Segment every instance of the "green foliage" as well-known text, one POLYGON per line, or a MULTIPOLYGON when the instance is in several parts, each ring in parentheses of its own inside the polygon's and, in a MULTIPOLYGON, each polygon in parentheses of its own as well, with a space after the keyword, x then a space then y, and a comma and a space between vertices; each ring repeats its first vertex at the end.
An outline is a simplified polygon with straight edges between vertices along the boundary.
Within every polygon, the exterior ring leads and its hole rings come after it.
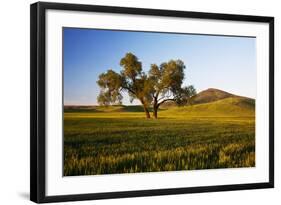
POLYGON ((158 117, 157 112, 160 106, 164 103, 168 101, 173 101, 180 105, 185 105, 190 102, 191 97, 195 95, 196 91, 193 86, 183 87, 182 86, 184 78, 184 72, 185 66, 183 61, 179 60, 171 60, 167 63, 163 63, 158 67, 156 64, 152 64, 149 73, 148 78, 150 82, 151 89, 150 92, 152 96, 153 101, 154 117, 156 118, 158 117))
POLYGON ((153 107, 154 117, 157 118, 157 112, 160 105, 169 100, 176 102, 179 105, 184 105, 188 103, 191 97, 195 95, 197 90, 192 86, 182 87, 184 76, 184 72, 185 66, 183 61, 179 60, 171 60, 168 62, 162 63, 159 67, 155 64, 152 64, 147 76, 142 69, 142 64, 135 55, 131 53, 127 53, 120 61, 120 64, 123 68, 119 74, 111 70, 101 74, 97 82, 101 89, 100 94, 97 99, 100 105, 121 104, 122 97, 121 92, 125 90, 129 94, 131 102, 135 99, 140 100, 146 113, 147 118, 150 118, 149 107, 153 102, 153 107))
POLYGON ((99 104, 104 105, 109 105, 113 103, 116 103, 121 104, 122 97, 121 93, 122 83, 122 79, 120 75, 114 71, 113 70, 109 70, 105 73, 103 73, 99 75, 99 79, 97 82, 101 89, 100 93, 97 99, 99 104))
POLYGON ((123 91, 127 91, 130 97, 131 103, 135 99, 139 100, 143 106, 147 118, 151 118, 148 109, 149 105, 151 101, 150 90, 150 85, 144 72, 142 72, 142 65, 136 56, 131 53, 127 53, 120 61, 120 64, 123 68, 119 74, 111 70, 101 74, 97 82, 101 89, 100 94, 97 99, 100 105, 108 105, 116 103, 121 104, 122 97, 121 92, 123 91))
POLYGON ((196 95, 196 91, 194 87, 192 86, 186 86, 188 87, 184 87, 178 90, 180 91, 174 93, 175 97, 175 99, 174 97, 176 103, 181 106, 189 104, 189 105, 192 104, 192 97, 196 95))
POLYGON ((184 78, 184 71, 185 67, 184 63, 180 60, 171 60, 167 63, 162 63, 159 68, 157 65, 153 64, 152 63, 151 68, 149 72, 149 78, 151 82, 152 86, 152 95, 155 97, 159 97, 157 96, 164 98, 167 93, 169 95, 165 97, 172 97, 171 95, 178 92, 181 88, 182 83, 184 78))
POLYGON ((129 79, 133 81, 139 76, 141 75, 142 71, 142 65, 141 63, 135 55, 131 53, 127 53, 124 58, 121 59, 120 63, 121 67, 122 65, 124 69, 122 72, 122 75, 129 79))
POLYGON ((64 176, 124 173, 187 170, 224 168, 245 167, 251 167, 255 166, 255 113, 254 108, 244 99, 232 98, 210 103, 193 106, 176 107, 166 110, 160 110, 161 116, 158 120, 143 120, 142 113, 138 112, 137 106, 130 108, 123 106, 96 107, 91 109, 85 108, 82 113, 75 109, 65 110, 64 119, 64 176), (227 106, 232 112, 225 110, 227 106))

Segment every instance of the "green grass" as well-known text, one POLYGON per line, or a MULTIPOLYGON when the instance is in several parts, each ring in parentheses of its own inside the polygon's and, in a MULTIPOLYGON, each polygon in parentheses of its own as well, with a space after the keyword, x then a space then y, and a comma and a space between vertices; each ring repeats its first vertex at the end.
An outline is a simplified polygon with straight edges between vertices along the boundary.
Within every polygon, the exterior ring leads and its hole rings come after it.
POLYGON ((99 107, 83 109, 66 109, 64 116, 64 176, 83 175, 125 173, 205 169, 224 168, 247 167, 251 167, 255 166, 255 126, 254 105, 246 101, 239 100, 235 98, 230 98, 210 103, 184 107, 176 107, 159 111, 159 119, 145 119, 144 114, 137 106, 129 108, 124 106, 104 107, 99 107))

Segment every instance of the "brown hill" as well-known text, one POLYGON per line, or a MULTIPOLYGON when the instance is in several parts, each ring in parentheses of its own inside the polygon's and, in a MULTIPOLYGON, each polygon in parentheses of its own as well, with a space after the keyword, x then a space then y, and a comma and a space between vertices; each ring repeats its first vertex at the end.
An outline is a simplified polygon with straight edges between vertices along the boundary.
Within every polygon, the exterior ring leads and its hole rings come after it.
POLYGON ((192 100, 192 104, 199 104, 213 102, 219 100, 220 100, 231 97, 236 97, 236 95, 230 93, 217 89, 213 88, 209 88, 209 89, 199 92, 196 96, 194 96, 192 100))

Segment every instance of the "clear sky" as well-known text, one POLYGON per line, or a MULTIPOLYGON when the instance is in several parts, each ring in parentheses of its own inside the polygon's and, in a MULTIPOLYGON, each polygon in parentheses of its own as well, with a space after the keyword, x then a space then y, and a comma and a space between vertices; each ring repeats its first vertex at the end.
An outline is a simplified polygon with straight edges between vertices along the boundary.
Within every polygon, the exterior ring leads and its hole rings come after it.
MULTIPOLYGON (((238 37, 184 34, 156 33, 148 32, 117 31, 106 30, 68 28, 64 28, 63 32, 64 38, 63 44, 64 80, 64 105, 96 105, 99 92, 99 88, 96 82, 100 73, 112 69, 118 72, 122 69, 119 64, 120 60, 128 52, 134 53, 142 63, 144 71, 148 71, 151 64, 155 63, 159 65, 172 59, 182 59, 186 65, 184 85, 192 85, 196 88, 197 92, 210 88, 217 88, 235 94, 255 98, 256 96, 256 39, 247 37, 238 37)), ((130 104, 128 96, 124 95, 123 104, 130 104)), ((140 104, 136 100, 132 104, 140 104)))

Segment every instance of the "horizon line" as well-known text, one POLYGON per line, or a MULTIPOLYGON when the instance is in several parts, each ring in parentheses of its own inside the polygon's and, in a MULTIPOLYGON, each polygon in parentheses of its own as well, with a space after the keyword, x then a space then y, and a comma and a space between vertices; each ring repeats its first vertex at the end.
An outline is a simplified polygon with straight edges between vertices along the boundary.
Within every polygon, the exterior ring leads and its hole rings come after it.
MULTIPOLYGON (((201 91, 196 94, 200 94, 198 93, 211 89, 220 90, 220 91, 228 93, 233 95, 237 97, 249 98, 255 100, 256 102, 256 98, 246 96, 235 94, 232 93, 227 91, 216 88, 210 87, 209 88, 201 90, 201 91)), ((103 106, 105 105, 93 104, 64 104, 63 102, 63 106, 103 106)), ((124 104, 120 103, 122 104, 117 105, 119 104, 113 105, 107 105, 110 106, 141 106, 141 103, 137 104, 132 104, 134 103, 128 104, 124 104)))

